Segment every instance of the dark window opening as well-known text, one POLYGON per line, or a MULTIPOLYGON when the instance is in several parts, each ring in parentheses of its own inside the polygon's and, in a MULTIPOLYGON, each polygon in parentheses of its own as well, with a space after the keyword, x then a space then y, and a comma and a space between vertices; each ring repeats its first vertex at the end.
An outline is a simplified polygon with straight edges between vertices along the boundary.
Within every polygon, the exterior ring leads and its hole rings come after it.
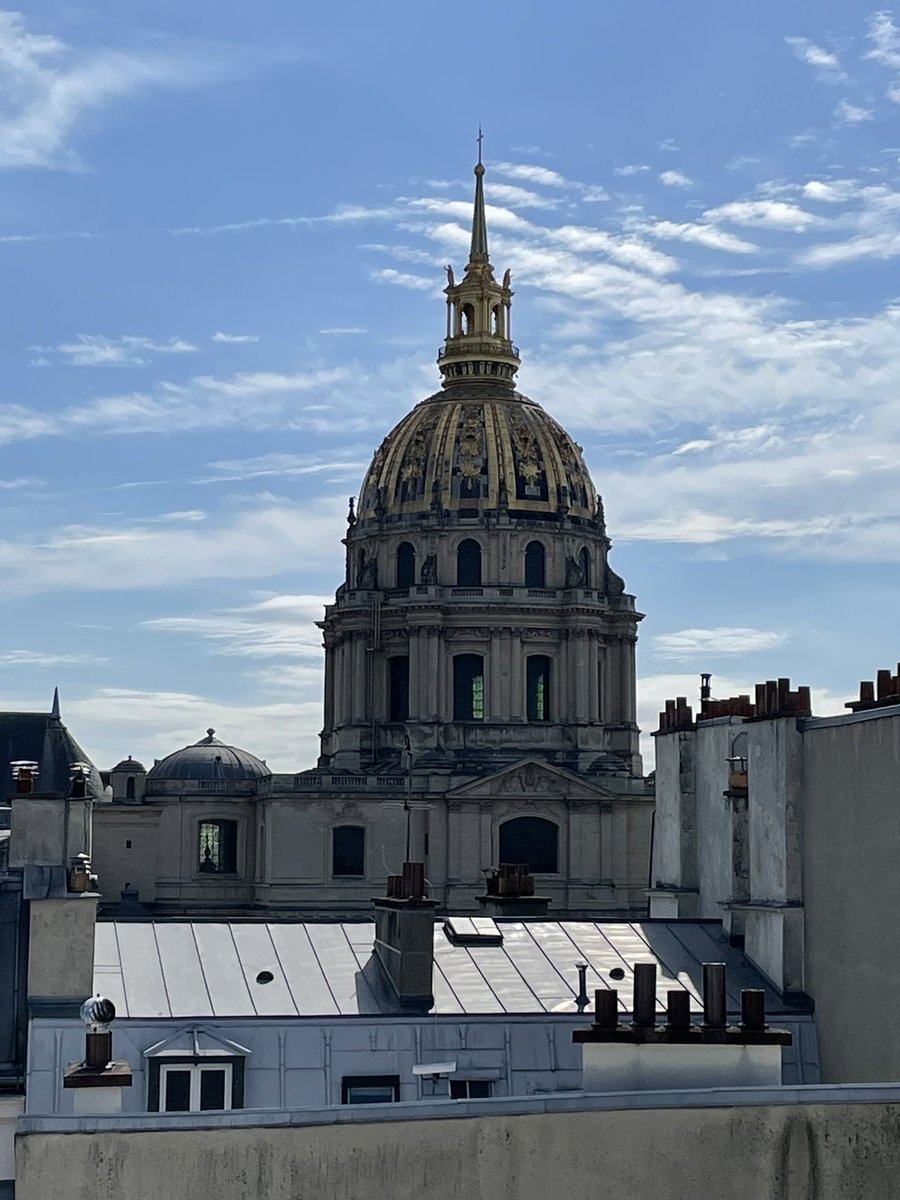
POLYGON ((461 309, 462 325, 462 332, 464 336, 473 334, 475 330, 475 312, 474 307, 470 304, 464 304, 461 309))
POLYGON ((454 720, 484 720, 484 661, 481 656, 472 654, 457 655, 453 660, 454 708, 453 712, 454 720))
POLYGON ((499 835, 499 862, 504 863, 526 864, 532 873, 558 873, 558 826, 552 822, 542 818, 529 817, 511 819, 500 826, 499 835))
POLYGON ((162 1059, 153 1057, 148 1060, 148 1110, 152 1112, 185 1112, 226 1111, 243 1107, 244 1073, 244 1059, 239 1057, 234 1058, 211 1056, 206 1058, 162 1059))
POLYGON ((587 588, 591 586, 591 563, 587 548, 583 548, 580 550, 578 559, 584 587, 587 588))
POLYGON ((132 847, 132 840, 130 839, 126 839, 125 842, 125 848, 127 849, 131 849, 132 847))
POLYGON ((203 873, 218 873, 222 874, 235 873, 237 869, 237 825, 235 821, 223 820, 201 822, 199 828, 199 871, 203 873))
POLYGON ((457 552, 457 586, 480 586, 482 582, 482 556, 480 544, 473 539, 467 539, 460 543, 457 552))
POLYGON ((400 589, 413 587, 415 580, 415 550, 411 543, 403 542, 398 546, 396 564, 396 587, 400 589))
POLYGON ((365 877, 365 828, 355 826, 338 826, 333 829, 333 852, 332 875, 336 877, 343 876, 365 877))
POLYGON ((126 799, 135 799, 135 780, 134 776, 128 776, 126 780, 126 799))
POLYGON ((526 665, 527 687, 527 721, 550 721, 550 678, 551 660, 545 656, 528 656, 526 665))
POLYGON ((545 588, 546 575, 545 570, 545 551, 543 545, 539 542, 534 541, 527 545, 525 553, 525 585, 532 588, 545 588))
POLYGON ((343 1077, 341 1087, 342 1096, 341 1100, 342 1104, 368 1104, 397 1102, 399 1098, 399 1076, 369 1076, 343 1077))
POLYGON ((408 720, 409 714, 409 658, 405 656, 395 656, 388 659, 389 680, 388 715, 391 722, 404 722, 408 720))
POLYGON ((471 1099, 490 1098, 492 1089, 491 1080, 478 1080, 450 1079, 450 1099, 471 1099))

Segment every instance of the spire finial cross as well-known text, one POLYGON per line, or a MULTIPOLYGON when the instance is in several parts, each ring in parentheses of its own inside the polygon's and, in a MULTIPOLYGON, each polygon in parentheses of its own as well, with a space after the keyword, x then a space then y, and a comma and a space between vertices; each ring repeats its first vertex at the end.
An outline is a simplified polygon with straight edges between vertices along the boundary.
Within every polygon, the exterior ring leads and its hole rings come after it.
POLYGON ((482 163, 482 150, 483 134, 481 124, 479 124, 479 130, 477 139, 478 149, 478 162, 480 166, 482 163))

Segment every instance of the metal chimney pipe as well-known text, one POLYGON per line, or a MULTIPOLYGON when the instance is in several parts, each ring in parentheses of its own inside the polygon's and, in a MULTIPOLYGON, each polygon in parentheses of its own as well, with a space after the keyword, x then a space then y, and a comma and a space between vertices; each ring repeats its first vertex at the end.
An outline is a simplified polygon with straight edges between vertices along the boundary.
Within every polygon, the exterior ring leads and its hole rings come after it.
POLYGON ((656 1020, 656 963, 636 963, 634 967, 634 984, 633 1025, 643 1027, 652 1027, 656 1020))
POLYGON ((711 1029, 724 1029, 726 1025, 725 963, 703 963, 703 970, 704 1027, 711 1029))
POLYGON ((576 1005, 579 1012, 583 1012, 589 1003, 589 998, 586 986, 586 976, 588 967, 588 963, 580 962, 575 965, 578 972, 579 984, 579 989, 576 998, 576 1005))
POLYGON ((682 1030, 689 1029, 691 1024, 690 1005, 690 994, 684 990, 670 990, 667 995, 667 1027, 671 1030, 682 1030))
POLYGON ((761 989, 743 989, 741 993, 741 1006, 742 1010, 741 1029, 748 1031, 762 1031, 766 1028, 765 1013, 765 992, 761 989))
POLYGON ((600 1028, 607 1030, 616 1030, 618 1023, 618 991, 614 989, 601 988, 595 990, 595 1009, 594 1024, 600 1028))

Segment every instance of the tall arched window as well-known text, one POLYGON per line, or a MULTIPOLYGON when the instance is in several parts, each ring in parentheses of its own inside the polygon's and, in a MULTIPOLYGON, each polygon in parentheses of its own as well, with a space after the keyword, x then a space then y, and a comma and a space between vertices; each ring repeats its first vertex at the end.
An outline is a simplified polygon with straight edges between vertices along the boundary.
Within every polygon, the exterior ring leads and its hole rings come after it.
POLYGON ((501 825, 499 831, 499 859, 501 863, 524 863, 532 873, 558 873, 558 825, 548 820, 536 817, 520 817, 508 821, 501 825))
POLYGON ((481 655, 463 654, 453 657, 453 712, 454 720, 484 720, 484 661, 481 655))
POLYGON ((234 874, 237 869, 237 822, 229 820, 200 821, 198 835, 198 870, 202 873, 234 874))
POLYGON ((365 873, 365 828, 356 826, 338 826, 333 829, 332 862, 332 875, 336 877, 347 876, 363 877, 365 873))
POLYGON ((135 776, 128 776, 126 779, 126 799, 135 799, 135 776))
POLYGON ((583 579, 583 586, 587 588, 591 586, 591 562, 587 547, 582 547, 579 553, 578 559, 583 579))
POLYGON ((526 681, 527 687, 527 720, 532 721, 550 721, 550 680, 551 660, 548 656, 536 655, 527 657, 526 681))
POLYGON ((544 588, 546 583, 545 566, 545 551, 541 542, 533 541, 526 546, 525 555, 525 583, 527 587, 536 588, 544 588))
POLYGON ((462 306, 461 312, 462 322, 462 335, 468 335, 474 334, 475 324, 475 311, 472 304, 467 303, 462 306))
POLYGON ((404 722, 408 720, 409 714, 409 656, 393 656, 388 661, 388 683, 389 687, 388 708, 389 720, 393 722, 404 722))
POLYGON ((399 589, 412 587, 415 582, 415 551, 413 545, 408 542, 403 542, 398 546, 396 560, 396 587, 399 589))
POLYGON ((482 581, 481 547, 479 543, 473 539, 466 539, 460 543, 457 552, 457 586, 480 586, 482 581))

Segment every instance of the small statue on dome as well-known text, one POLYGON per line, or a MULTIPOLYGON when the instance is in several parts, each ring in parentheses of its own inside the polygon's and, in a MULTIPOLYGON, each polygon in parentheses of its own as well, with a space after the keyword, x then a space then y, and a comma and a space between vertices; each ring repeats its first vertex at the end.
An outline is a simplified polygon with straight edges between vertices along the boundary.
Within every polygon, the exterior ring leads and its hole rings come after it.
POLYGON ((429 585, 436 584, 437 580, 437 556, 433 552, 427 555, 422 564, 420 574, 420 582, 424 585, 429 585))
POLYGON ((455 279, 454 272, 452 266, 448 264, 445 269, 446 269, 448 280, 448 286, 451 288, 455 286, 455 279))

